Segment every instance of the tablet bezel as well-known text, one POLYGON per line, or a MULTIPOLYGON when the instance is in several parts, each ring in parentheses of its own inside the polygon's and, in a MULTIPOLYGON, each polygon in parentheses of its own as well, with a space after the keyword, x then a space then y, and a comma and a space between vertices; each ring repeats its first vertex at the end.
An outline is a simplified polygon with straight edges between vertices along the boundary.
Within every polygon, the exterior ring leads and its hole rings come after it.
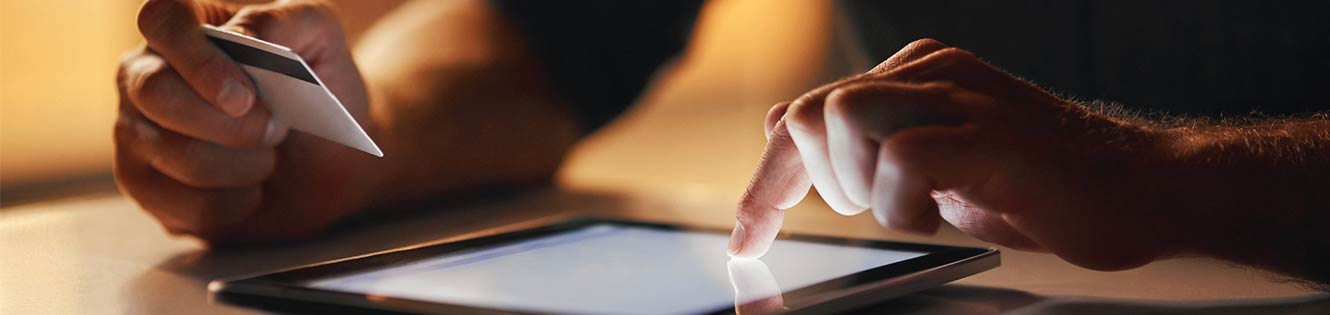
MULTIPOLYGON (((472 313, 531 314, 524 311, 499 309, 337 291, 309 287, 308 282, 338 275, 404 264, 439 256, 489 248, 505 244, 569 231, 597 224, 608 224, 674 231, 685 231, 729 235, 729 230, 604 218, 576 218, 532 228, 461 240, 399 249, 296 267, 260 275, 227 280, 216 280, 209 283, 210 299, 224 303, 283 311, 331 313, 472 313)), ((791 311, 810 310, 826 311, 827 302, 852 296, 873 295, 861 300, 871 302, 906 294, 955 280, 996 267, 999 263, 998 250, 992 249, 792 234, 783 234, 778 238, 827 244, 855 246, 926 253, 921 256, 836 278, 782 293, 783 299, 791 311)), ((731 305, 704 314, 731 314, 735 311, 731 305)))

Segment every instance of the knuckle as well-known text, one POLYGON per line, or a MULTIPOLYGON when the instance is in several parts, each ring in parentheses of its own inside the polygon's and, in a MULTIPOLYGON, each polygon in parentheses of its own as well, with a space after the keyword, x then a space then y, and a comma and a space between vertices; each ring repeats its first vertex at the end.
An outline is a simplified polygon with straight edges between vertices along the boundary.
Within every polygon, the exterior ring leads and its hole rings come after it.
POLYGON ((932 38, 923 38, 914 41, 906 45, 902 50, 905 51, 936 51, 945 49, 950 47, 945 44, 932 38))
POLYGON ((840 88, 832 91, 827 97, 826 112, 830 115, 845 115, 852 116, 863 111, 874 103, 874 96, 868 89, 862 88, 849 87, 847 88, 840 88))
POLYGON ((736 221, 746 226, 752 226, 762 221, 763 217, 772 212, 779 211, 775 206, 750 196, 746 196, 739 202, 741 209, 745 209, 748 211, 738 211, 735 215, 736 221))
POLYGON ((769 108, 765 118, 765 124, 767 129, 773 128, 775 124, 785 116, 789 108, 790 102, 786 101, 787 102, 781 102, 774 105, 769 108))
POLYGON ((137 63, 128 75, 132 77, 128 85, 131 95, 141 100, 146 98, 159 97, 170 97, 170 95, 162 95, 174 93, 168 87, 173 79, 172 70, 165 62, 157 58, 145 58, 137 63))
POLYGON ((152 39, 167 38, 173 31, 170 26, 171 21, 180 17, 174 16, 180 12, 187 12, 191 9, 184 6, 188 5, 176 0, 146 0, 140 8, 136 22, 140 32, 145 38, 152 39))
POLYGON ((138 13, 136 22, 140 31, 146 38, 156 34, 157 26, 160 22, 165 14, 166 6, 170 5, 171 1, 163 0, 146 0, 142 4, 138 13))
POLYGON ((802 97, 790 105, 785 116, 787 124, 791 126, 805 127, 817 124, 821 118, 822 114, 822 109, 817 106, 821 103, 808 97, 802 97))
POLYGON ((117 121, 113 126, 113 140, 117 147, 126 147, 132 144, 137 138, 135 135, 134 124, 136 123, 130 120, 136 119, 129 114, 122 112, 118 114, 117 121))
POLYGON ((254 32, 271 35, 273 31, 283 28, 293 28, 303 32, 323 30, 321 26, 337 23, 332 6, 322 1, 310 1, 303 0, 297 1, 282 2, 275 5, 265 6, 252 6, 244 8, 237 16, 243 17, 245 24, 252 28, 254 32))
POLYGON ((116 78, 121 87, 124 88, 124 83, 128 82, 130 78, 129 74, 132 73, 132 66, 136 64, 139 60, 153 56, 149 53, 147 53, 145 49, 136 49, 134 50, 126 51, 121 55, 116 74, 116 78))
POLYGON ((736 218, 742 222, 750 218, 750 212, 772 207, 771 205, 754 196, 752 193, 745 193, 738 203, 738 208, 747 211, 738 211, 736 214, 736 218))
POLYGON ((783 117, 785 117, 785 113, 790 111, 790 101, 783 101, 771 106, 771 108, 766 108, 766 119, 767 129, 772 127, 769 125, 773 125, 783 117))
POLYGON ((947 47, 935 52, 939 61, 947 63, 956 63, 960 64, 967 63, 975 63, 979 62, 978 57, 972 53, 963 49, 952 47, 947 47))
POLYGON ((914 47, 920 47, 941 46, 946 46, 938 40, 931 38, 926 37, 924 38, 918 39, 908 44, 907 46, 914 47))

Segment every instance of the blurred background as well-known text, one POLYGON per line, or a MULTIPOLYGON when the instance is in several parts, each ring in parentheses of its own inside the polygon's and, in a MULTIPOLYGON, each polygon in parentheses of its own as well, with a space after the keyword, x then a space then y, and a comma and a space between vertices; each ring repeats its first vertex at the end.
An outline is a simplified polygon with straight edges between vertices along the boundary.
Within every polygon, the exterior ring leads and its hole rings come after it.
POLYGON ((5 1, 0 4, 0 111, 0 199, 6 204, 29 198, 25 195, 57 186, 71 188, 109 179, 112 147, 110 133, 115 111, 114 73, 119 54, 139 42, 132 20, 137 8, 135 1, 90 1, 58 0, 54 1, 5 1))
MULTIPOLYGON (((560 176, 561 185, 666 194, 673 198, 736 198, 744 187, 763 144, 762 120, 768 107, 853 69, 833 30, 830 1, 791 1, 775 7, 762 0, 713 0, 702 13, 692 44, 682 59, 663 73, 634 109, 581 145, 572 155, 560 176), (640 155, 646 145, 663 154, 640 155)), ((0 5, 0 141, 0 207, 60 196, 98 191, 113 192, 111 131, 117 104, 114 76, 120 54, 143 45, 134 23, 140 0, 52 0, 48 1, 3 1, 0 5)), ((356 38, 380 16, 406 1, 339 1, 335 1, 351 38, 356 38)))

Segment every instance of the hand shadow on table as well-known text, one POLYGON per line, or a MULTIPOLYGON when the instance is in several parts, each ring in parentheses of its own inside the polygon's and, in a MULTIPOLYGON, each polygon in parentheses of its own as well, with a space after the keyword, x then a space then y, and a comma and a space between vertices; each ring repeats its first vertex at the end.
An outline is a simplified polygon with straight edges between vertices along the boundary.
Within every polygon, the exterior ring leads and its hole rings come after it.
MULTIPOLYGON (((1192 301, 1156 301, 1055 296, 1040 296, 1017 290, 977 286, 950 284, 846 312, 852 314, 1015 314, 1023 315, 1070 314, 1104 315, 1113 314, 1216 314, 1258 314, 1319 315, 1330 314, 1330 296, 1316 295, 1290 298, 1234 300, 1192 301)), ((735 291, 735 313, 742 315, 779 313, 787 310, 779 286, 765 264, 759 260, 733 259, 727 263, 730 281, 735 291)))

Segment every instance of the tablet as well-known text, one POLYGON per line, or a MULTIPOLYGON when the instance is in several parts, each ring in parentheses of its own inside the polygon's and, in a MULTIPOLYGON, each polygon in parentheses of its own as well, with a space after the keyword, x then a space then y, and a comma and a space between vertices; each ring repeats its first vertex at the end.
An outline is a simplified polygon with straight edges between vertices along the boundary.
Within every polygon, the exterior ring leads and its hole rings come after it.
POLYGON ((580 218, 523 230, 451 242, 419 246, 310 265, 262 275, 209 283, 212 301, 277 311, 302 313, 537 314, 729 314, 748 307, 748 313, 825 313, 853 308, 937 286, 999 266, 999 253, 993 249, 972 248, 804 235, 782 235, 763 258, 756 260, 733 260, 725 254, 730 231, 610 219, 580 218))

